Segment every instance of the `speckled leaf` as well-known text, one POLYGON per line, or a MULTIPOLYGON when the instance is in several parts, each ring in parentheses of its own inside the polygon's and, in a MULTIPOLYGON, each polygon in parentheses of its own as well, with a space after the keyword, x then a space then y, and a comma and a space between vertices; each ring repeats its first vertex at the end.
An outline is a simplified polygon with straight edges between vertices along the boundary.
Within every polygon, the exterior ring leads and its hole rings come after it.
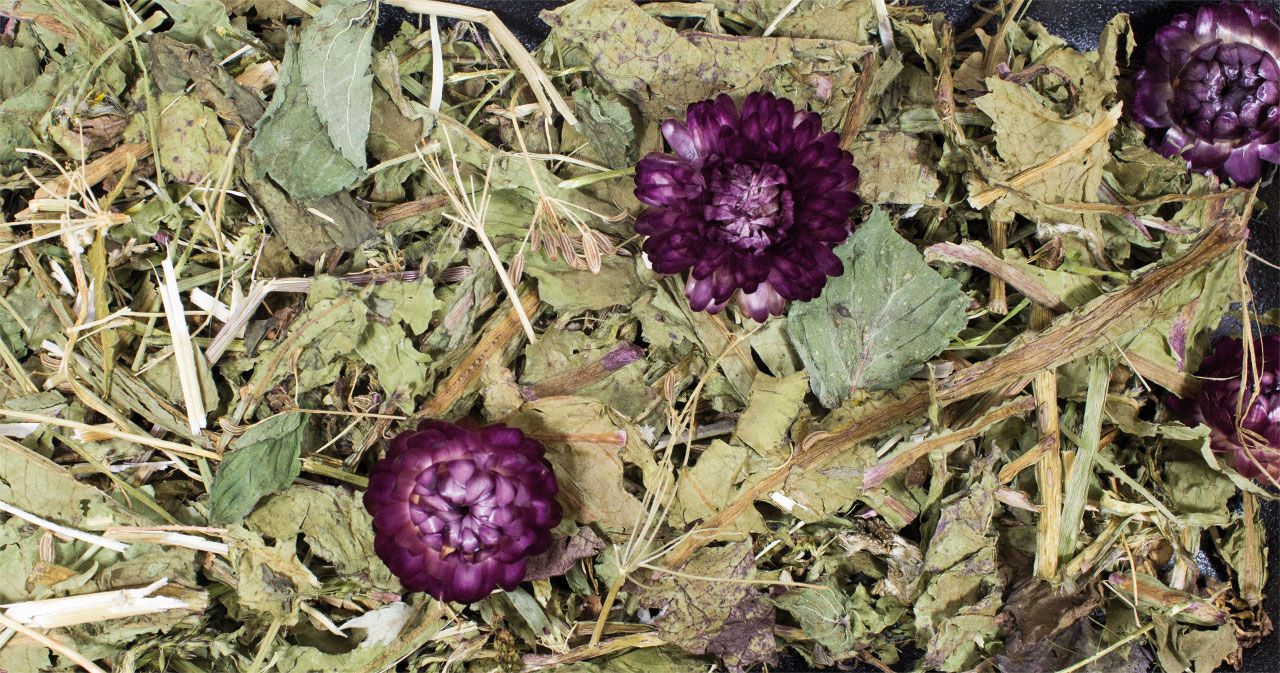
POLYGON ((323 5, 312 21, 302 31, 298 55, 301 78, 316 112, 334 146, 348 162, 362 170, 366 165, 365 146, 369 131, 372 102, 371 44, 377 21, 377 4, 366 0, 330 0, 323 5))
POLYGON ((210 520, 217 524, 239 521, 251 512, 260 498, 289 486, 300 472, 300 455, 302 438, 308 416, 302 413, 286 413, 271 417, 251 427, 234 441, 219 466, 210 490, 210 520))
POLYGON ((875 48, 835 39, 761 38, 720 35, 696 31, 676 31, 629 0, 578 0, 563 7, 541 13, 542 19, 554 27, 551 40, 560 44, 556 53, 565 53, 569 59, 589 65, 604 82, 637 105, 647 117, 660 118, 683 115, 688 104, 726 92, 765 91, 806 101, 821 114, 829 128, 834 128, 848 103, 862 57, 875 48))
POLYGON ((778 19, 771 35, 783 36, 816 37, 844 40, 866 45, 875 39, 872 34, 876 24, 874 5, 870 0, 818 0, 796 4, 788 0, 710 0, 719 10, 735 12, 762 26, 768 26, 778 19))
POLYGON ((844 274, 829 281, 822 295, 811 303, 794 302, 788 315, 788 327, 799 354, 810 373, 813 389, 825 407, 837 407, 855 391, 886 389, 899 386, 941 350, 965 326, 967 301, 956 280, 946 279, 925 264, 923 256, 894 230, 886 213, 878 208, 847 242, 835 250, 845 264, 844 274))

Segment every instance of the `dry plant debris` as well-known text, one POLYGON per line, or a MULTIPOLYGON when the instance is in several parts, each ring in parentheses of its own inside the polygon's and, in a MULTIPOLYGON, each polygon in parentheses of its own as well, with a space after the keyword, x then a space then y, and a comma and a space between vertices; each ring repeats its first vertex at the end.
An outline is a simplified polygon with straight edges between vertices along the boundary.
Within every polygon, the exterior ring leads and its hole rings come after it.
POLYGON ((1026 16, 1023 0, 995 1, 976 27, 882 0, 724 0, 636 5, 629 0, 578 0, 543 14, 552 36, 530 54, 490 12, 428 0, 394 0, 421 19, 394 25, 366 0, 0 0, 0 605, 0 671, 253 672, 741 670, 798 656, 809 665, 928 671, 1212 671, 1272 631, 1263 604, 1267 565, 1260 510, 1274 495, 1213 453, 1208 427, 1184 425, 1167 400, 1192 394, 1216 329, 1255 333, 1276 316, 1253 314, 1244 243, 1259 189, 1231 186, 1150 150, 1126 106, 1134 35, 1124 14, 1107 24, 1096 51, 1082 54, 1026 16), (641 252, 633 167, 648 153, 665 151, 660 124, 723 92, 739 103, 752 91, 787 98, 819 116, 859 168, 857 230, 835 252, 844 268, 819 297, 758 324, 733 307, 717 315, 690 310, 682 278, 656 273, 641 252), (528 561, 524 583, 463 606, 408 592, 377 556, 362 493, 389 437, 426 419, 513 426, 546 447, 564 513, 546 552, 528 561))

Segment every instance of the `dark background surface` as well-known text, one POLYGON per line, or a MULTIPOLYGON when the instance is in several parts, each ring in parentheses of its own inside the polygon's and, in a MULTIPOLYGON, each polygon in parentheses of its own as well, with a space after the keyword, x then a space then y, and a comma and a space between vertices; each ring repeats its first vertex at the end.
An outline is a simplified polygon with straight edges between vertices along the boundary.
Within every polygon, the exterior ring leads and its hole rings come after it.
MULTIPOLYGON (((1085 51, 1096 47, 1098 37, 1107 21, 1117 13, 1129 13, 1139 46, 1133 55, 1133 64, 1140 67, 1145 53, 1145 45, 1157 29, 1178 13, 1191 12, 1204 3, 1191 0, 1040 0, 1031 3, 1027 16, 1041 22, 1053 33, 1062 37, 1075 47, 1085 51)), ((526 45, 533 49, 545 36, 547 28, 538 18, 539 11, 566 3, 554 0, 450 0, 456 3, 493 10, 526 45)), ((1275 168, 1264 170, 1264 180, 1269 181, 1258 191, 1269 207, 1252 221, 1249 247, 1257 255, 1274 264, 1280 264, 1280 187, 1275 168)), ((1258 312, 1280 307, 1280 270, 1255 261, 1250 266, 1249 276, 1258 312)), ((1280 673, 1280 631, 1244 653, 1242 670, 1246 673, 1280 673)), ((970 26, 981 16, 968 0, 918 0, 904 3, 921 5, 932 11, 942 11, 960 30, 970 26)), ((1280 506, 1270 502, 1263 505, 1270 561, 1280 560, 1280 506)), ((1280 626, 1280 574, 1271 569, 1265 589, 1267 610, 1273 623, 1280 626)), ((380 23, 398 25, 400 20, 416 21, 416 16, 394 7, 384 7, 380 23)), ((785 653, 778 671, 805 671, 804 661, 797 656, 785 653)), ((1262 4, 1269 5, 1280 11, 1280 0, 1261 0, 1262 4)), ((855 671, 870 671, 875 669, 859 667, 855 671)))

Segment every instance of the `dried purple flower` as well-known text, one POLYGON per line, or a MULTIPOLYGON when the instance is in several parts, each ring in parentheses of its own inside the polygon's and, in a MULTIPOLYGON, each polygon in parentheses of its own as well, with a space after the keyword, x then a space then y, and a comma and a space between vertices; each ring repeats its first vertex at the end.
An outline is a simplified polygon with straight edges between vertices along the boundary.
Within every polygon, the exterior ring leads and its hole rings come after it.
POLYGON ((1221 178, 1230 177, 1236 184, 1249 185, 1260 179, 1262 160, 1280 164, 1280 68, 1280 22, 1275 11, 1251 2, 1225 3, 1200 7, 1194 16, 1182 13, 1158 31, 1148 47, 1146 66, 1133 77, 1135 118, 1145 126, 1165 131, 1152 137, 1153 145, 1165 156, 1183 156, 1193 170, 1214 172, 1221 178))
POLYGON ((525 575, 525 558, 544 552, 550 541, 550 530, 561 521, 561 509, 556 501, 557 481, 541 444, 525 437, 521 431, 498 424, 471 431, 443 421, 424 421, 416 431, 403 432, 392 440, 387 456, 374 466, 363 502, 373 517, 376 552, 409 591, 424 591, 442 601, 474 602, 498 587, 512 591, 525 575))
POLYGON ((861 202, 853 192, 859 177, 850 153, 839 148, 836 133, 823 133, 819 115, 794 108, 792 101, 754 92, 747 96, 740 110, 727 94, 688 106, 686 121, 666 120, 661 129, 675 155, 650 153, 636 165, 636 198, 651 206, 636 221, 635 230, 648 237, 642 246, 655 271, 672 275, 690 270, 685 289, 692 309, 717 313, 731 300, 757 322, 784 312, 786 300, 808 301, 820 295, 828 276, 841 275, 843 264, 831 250, 847 238, 851 229, 849 211, 861 202))
POLYGON ((1213 450, 1232 454, 1235 469, 1242 475, 1268 485, 1280 479, 1280 335, 1269 335, 1253 342, 1254 361, 1246 372, 1242 367, 1244 350, 1241 340, 1234 338, 1221 338, 1214 344, 1214 352, 1203 361, 1196 373, 1202 384, 1196 398, 1182 400, 1170 398, 1170 406, 1190 425, 1205 423, 1211 430, 1210 439, 1213 450))

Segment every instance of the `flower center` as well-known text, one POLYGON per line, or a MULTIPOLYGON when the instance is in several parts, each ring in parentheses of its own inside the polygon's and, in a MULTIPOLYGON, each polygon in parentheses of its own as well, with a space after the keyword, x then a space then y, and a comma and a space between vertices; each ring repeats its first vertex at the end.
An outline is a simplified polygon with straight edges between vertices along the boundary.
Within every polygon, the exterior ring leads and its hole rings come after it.
POLYGON ((503 504, 511 499, 501 495, 514 493, 514 487, 507 476, 499 472, 486 470, 464 461, 436 465, 421 476, 410 500, 411 519, 418 528, 427 546, 446 555, 457 552, 473 562, 488 557, 499 540, 510 536, 512 527, 520 528, 519 524, 503 504))
POLYGON ((1274 77, 1278 67, 1273 56, 1249 44, 1235 42, 1231 43, 1212 43, 1201 46, 1193 52, 1175 80, 1171 111, 1183 127, 1193 129, 1200 137, 1215 141, 1231 141, 1243 138, 1260 127, 1260 123, 1275 123, 1280 114, 1276 106, 1280 85, 1274 77))
POLYGON ((706 221, 718 225, 715 229, 721 239, 740 248, 756 251, 762 250, 784 235, 791 225, 793 216, 793 198, 788 186, 787 174, 773 163, 725 159, 709 166, 707 178, 709 201, 704 210, 706 221))

